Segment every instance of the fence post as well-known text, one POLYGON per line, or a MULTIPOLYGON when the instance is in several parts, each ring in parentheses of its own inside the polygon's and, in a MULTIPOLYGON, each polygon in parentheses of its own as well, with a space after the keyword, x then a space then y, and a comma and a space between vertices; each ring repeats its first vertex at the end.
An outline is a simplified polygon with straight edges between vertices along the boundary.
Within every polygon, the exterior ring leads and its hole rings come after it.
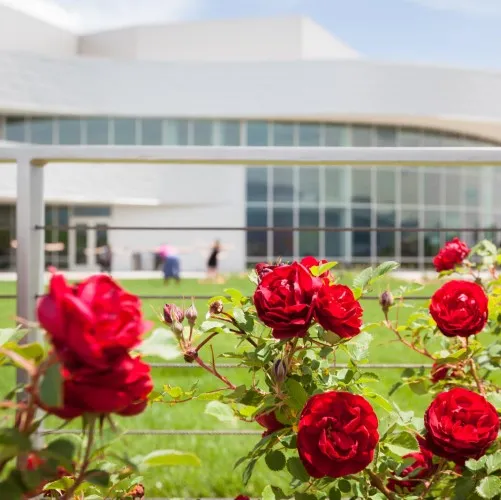
MULTIPOLYGON (((32 159, 22 154, 16 158, 17 166, 16 234, 17 243, 16 258, 17 286, 17 318, 31 322, 36 321, 36 296, 43 292, 44 282, 44 231, 35 229, 35 225, 44 225, 45 216, 43 174, 43 166, 33 164, 32 159)), ((41 331, 35 328, 30 328, 27 337, 22 341, 27 342, 41 341, 41 331)), ((28 376, 23 370, 17 370, 17 376, 16 380, 18 384, 26 384, 28 376)))

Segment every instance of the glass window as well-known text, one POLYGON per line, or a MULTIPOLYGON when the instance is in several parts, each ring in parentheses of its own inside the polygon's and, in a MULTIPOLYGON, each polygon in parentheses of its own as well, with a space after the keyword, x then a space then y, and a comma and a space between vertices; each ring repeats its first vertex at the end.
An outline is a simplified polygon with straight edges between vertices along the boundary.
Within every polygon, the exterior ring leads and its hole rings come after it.
POLYGON ((273 167, 273 202, 292 202, 294 197, 293 176, 293 167, 273 167))
MULTIPOLYGON (((343 257, 345 254, 345 245, 344 247, 346 233, 344 232, 325 231, 325 255, 332 258, 343 257)), ((346 210, 337 208, 325 208, 325 224, 326 228, 335 228, 344 227, 346 224, 346 210)))
MULTIPOLYGON (((480 218, 480 214, 472 211, 465 212, 465 224, 466 228, 481 228, 480 218)), ((471 247, 475 244, 480 241, 480 231, 469 231, 464 233, 463 238, 466 243, 471 247)), ((499 240, 494 242, 499 246, 499 240)))
MULTIPOLYGON (((480 180, 480 176, 469 175, 465 175, 463 182, 464 182, 464 196, 465 204, 469 206, 474 207, 478 206, 480 202, 481 185, 480 180)), ((501 196, 494 195, 494 205, 501 208, 501 196)), ((495 185, 499 186, 499 182, 501 181, 501 176, 496 174, 496 181, 495 185)))
POLYGON ((371 168, 352 168, 352 203, 371 203, 371 168))
POLYGON ((5 136, 8 141, 23 142, 27 142, 27 137, 26 122, 24 117, 7 117, 5 124, 5 136))
POLYGON ((63 145, 78 145, 82 143, 82 121, 77 118, 58 118, 58 140, 55 142, 63 145))
MULTIPOLYGON (((445 216, 445 226, 449 228, 455 229, 461 227, 461 214, 457 211, 446 211, 445 216)), ((460 232, 456 231, 449 231, 445 233, 445 241, 449 241, 455 237, 459 237, 461 236, 460 232)))
POLYGON ((194 134, 193 145, 208 146, 214 144, 213 131, 213 122, 210 120, 195 120, 193 124, 194 130, 194 134))
MULTIPOLYGON (((413 231, 411 232, 402 232, 401 237, 401 255, 404 257, 418 257, 418 243, 419 241, 418 232, 413 231)), ((419 226, 418 212, 414 210, 403 210, 401 214, 402 219, 401 226, 404 228, 415 228, 419 226)))
POLYGON ((256 121, 247 121, 247 145, 252 146, 268 146, 268 125, 266 122, 256 121))
POLYGON ((267 202, 267 192, 268 180, 267 182, 268 170, 266 167, 247 167, 247 202, 267 202))
POLYGON ((386 204, 395 204, 396 200, 395 185, 395 170, 381 170, 380 168, 376 168, 377 186, 377 203, 386 204))
MULTIPOLYGON (((352 248, 353 256, 358 257, 371 257, 371 232, 366 232, 354 231, 352 234, 352 248)), ((371 210, 367 208, 367 209, 352 209, 353 227, 371 227, 371 210)))
POLYGON ((372 145, 372 128, 367 126, 352 125, 352 146, 357 147, 368 147, 372 145))
POLYGON ((225 146, 240 146, 240 122, 235 120, 225 120, 220 123, 221 144, 225 146))
POLYGON ((401 175, 401 204, 418 205, 419 203, 421 187, 417 168, 403 168, 399 171, 401 175))
POLYGON ((347 183, 348 167, 325 167, 325 198, 326 202, 345 202, 347 190, 347 183))
POLYGON ((437 147, 442 146, 442 138, 439 132, 428 131, 424 131, 422 141, 422 146, 425 147, 437 147))
MULTIPOLYGON (((424 232, 424 248, 425 256, 430 257, 434 257, 438 252, 441 246, 441 237, 440 232, 430 232, 424 232)), ((441 226, 441 221, 440 212, 433 210, 425 210, 424 215, 424 226, 427 228, 435 228, 439 229, 441 226)))
MULTIPOLYGON (((396 236, 395 232, 377 232, 377 257, 395 257, 395 246, 396 236)), ((396 218, 395 211, 393 210, 378 209, 377 214, 377 228, 395 228, 396 218)))
POLYGON ((336 124, 327 124, 325 127, 325 145, 331 147, 345 147, 349 145, 348 134, 348 126, 344 125, 336 124))
POLYGON ((136 120, 131 118, 119 118, 114 120, 114 144, 119 145, 136 145, 136 120))
POLYGON ((107 118, 90 118, 85 120, 86 130, 86 144, 93 145, 108 145, 109 134, 108 127, 109 122, 107 118))
POLYGON ((461 171, 454 169, 447 169, 445 173, 446 180, 445 181, 445 189, 446 193, 445 200, 446 205, 451 206, 461 206, 461 171))
POLYGON ((319 168, 313 166, 309 167, 308 166, 304 167, 299 167, 299 202, 318 202, 320 198, 319 193, 319 168))
MULTIPOLYGON (((293 256, 293 231, 286 231, 282 232, 276 231, 273 234, 273 255, 277 258, 282 257, 286 260, 293 256)), ((275 207, 273 211, 273 225, 275 228, 286 227, 293 227, 293 211, 292 207, 275 207)))
POLYGON ((0 205, 0 269, 5 270, 12 268, 14 265, 14 258, 13 260, 14 251, 11 245, 11 241, 15 239, 14 232, 15 228, 14 217, 15 207, 8 205, 0 205))
POLYGON ((320 136, 321 128, 319 124, 313 123, 299 123, 299 146, 320 146, 320 136))
POLYGON ((415 129, 404 129, 399 130, 397 141, 397 146, 408 147, 419 147, 422 142, 422 138, 423 134, 422 131, 415 129))
POLYGON ((141 119, 141 145, 162 145, 163 141, 163 120, 159 119, 141 119))
POLYGON ((285 122, 275 122, 273 125, 273 145, 278 146, 294 146, 294 124, 285 122))
POLYGON ((439 172, 431 172, 425 169, 424 176, 424 193, 425 205, 440 205, 443 203, 441 199, 441 194, 442 174, 439 172))
MULTIPOLYGON (((319 256, 319 230, 314 231, 300 232, 299 237, 299 253, 301 257, 309 255, 314 256, 319 256)), ((302 227, 319 227, 319 213, 318 208, 312 208, 300 207, 299 212, 299 225, 302 227)))
POLYGON ((165 144, 170 145, 188 145, 189 139, 189 135, 188 131, 189 129, 189 122, 186 120, 168 120, 166 124, 166 139, 165 144))
POLYGON ((111 206, 73 206, 73 216, 92 217, 98 217, 100 216, 107 217, 111 215, 111 206))
POLYGON ((54 122, 52 118, 32 118, 29 123, 29 127, 30 131, 29 133, 30 141, 35 144, 53 144, 53 126, 54 122))
MULTIPOLYGON (((247 231, 247 255, 249 256, 266 258, 267 254, 267 235, 266 231, 247 231)), ((252 227, 267 227, 267 211, 266 207, 247 207, 247 226, 252 227)))
POLYGON ((396 129, 393 127, 387 127, 379 126, 375 128, 376 132, 376 145, 382 147, 392 147, 396 146, 396 129))

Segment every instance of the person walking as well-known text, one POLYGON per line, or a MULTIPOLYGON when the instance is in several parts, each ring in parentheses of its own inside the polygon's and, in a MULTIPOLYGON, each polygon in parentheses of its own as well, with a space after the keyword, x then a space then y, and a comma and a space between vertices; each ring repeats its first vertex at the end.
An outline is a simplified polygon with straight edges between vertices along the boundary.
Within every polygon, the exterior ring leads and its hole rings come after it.
POLYGON ((177 248, 171 245, 163 244, 159 250, 159 254, 164 262, 162 266, 164 279, 164 284, 168 284, 169 280, 173 278, 177 283, 180 283, 180 263, 179 252, 177 248))

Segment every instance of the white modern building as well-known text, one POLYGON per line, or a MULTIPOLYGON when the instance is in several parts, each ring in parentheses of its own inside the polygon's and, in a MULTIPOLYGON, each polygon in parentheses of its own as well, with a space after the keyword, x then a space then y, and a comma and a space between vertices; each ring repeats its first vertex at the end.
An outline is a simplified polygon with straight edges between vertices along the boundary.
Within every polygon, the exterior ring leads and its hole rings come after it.
MULTIPOLYGON (((12 0, 0 0, 0 141, 11 143, 63 144, 287 146, 444 146, 501 144, 501 73, 409 64, 382 63, 368 60, 311 20, 302 17, 200 22, 172 25, 140 26, 82 35, 38 12, 18 9, 12 0)), ((140 253, 142 269, 153 269, 152 249, 165 242, 188 249, 182 260, 184 270, 203 270, 209 243, 218 237, 230 249, 222 263, 223 270, 240 271, 253 262, 280 256, 286 259, 311 253, 353 264, 395 257, 410 266, 425 266, 447 235, 435 233, 339 233, 305 232, 288 233, 181 231, 108 231, 105 226, 210 226, 443 227, 493 227, 501 225, 501 198, 497 192, 501 177, 492 167, 461 168, 325 167, 282 167, 59 164, 46 167, 47 225, 99 224, 101 231, 56 229, 47 232, 46 241, 65 243, 59 252, 47 252, 47 261, 64 269, 94 269, 95 255, 84 250, 109 242, 114 251, 114 269, 127 270, 139 265, 134 255, 140 253)), ((15 167, 6 165, 0 178, 0 268, 9 269, 15 267, 15 167)), ((476 239, 479 234, 463 234, 464 239, 476 239)))

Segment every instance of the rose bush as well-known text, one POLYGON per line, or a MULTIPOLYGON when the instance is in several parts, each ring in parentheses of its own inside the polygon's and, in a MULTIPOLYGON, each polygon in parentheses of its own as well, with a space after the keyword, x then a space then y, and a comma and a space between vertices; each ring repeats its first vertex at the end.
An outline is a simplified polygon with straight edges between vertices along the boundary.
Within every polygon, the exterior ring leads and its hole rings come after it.
POLYGON ((142 338, 151 325, 143 319, 139 298, 126 291, 108 276, 96 275, 74 285, 69 285, 61 274, 53 271, 48 293, 38 301, 37 315, 47 334, 49 345, 45 346, 36 343, 17 345, 26 332, 2 330, 0 350, 0 365, 10 362, 27 373, 28 382, 22 394, 14 390, 0 407, 3 411, 11 410, 14 414, 2 420, 6 427, 0 427, 0 498, 8 500, 27 499, 39 496, 64 499, 83 498, 143 498, 145 493, 139 473, 156 466, 182 464, 198 465, 200 460, 194 455, 173 450, 155 450, 153 455, 138 456, 132 460, 108 447, 104 437, 104 427, 107 422, 115 429, 112 419, 113 414, 130 417, 142 413, 147 407, 153 386, 149 365, 141 359, 140 352, 158 355, 157 332, 144 342, 142 338), (41 410, 65 420, 81 418, 82 438, 79 446, 65 436, 40 445, 40 436, 33 440, 46 415, 41 410), (95 435, 100 430, 99 443, 95 435), (11 400, 18 395, 19 402, 11 400))
MULTIPOLYGON (((459 278, 438 285, 429 304, 421 302, 410 303, 405 299, 423 286, 382 279, 399 265, 390 261, 373 268, 367 268, 353 278, 351 287, 333 269, 336 264, 307 256, 298 262, 259 263, 249 277, 257 287, 251 299, 234 289, 209 301, 206 320, 189 322, 189 328, 171 323, 187 362, 197 364, 218 379, 213 392, 205 393, 176 387, 161 393, 160 400, 174 403, 196 399, 210 399, 205 412, 225 422, 231 419, 258 424, 263 430, 261 440, 235 464, 243 468, 243 481, 246 488, 257 463, 262 459, 270 471, 270 484, 263 491, 250 494, 267 499, 397 499, 492 499, 501 496, 501 448, 498 435, 500 403, 499 371, 501 356, 501 280, 496 273, 501 254, 490 242, 482 242, 470 249, 456 238, 441 249, 434 261, 442 279, 456 272, 459 278), (406 369, 389 390, 368 367, 370 342, 375 336, 381 349, 383 334, 389 334, 427 367, 406 369), (235 336, 236 349, 220 354, 220 358, 236 360, 249 371, 249 383, 241 386, 232 382, 232 376, 220 374, 212 348, 209 361, 202 355, 215 337, 222 335, 235 336), (362 299, 376 288, 382 315, 371 323, 363 314, 362 299), (402 409, 390 398, 405 387, 407 406, 402 409), (419 396, 425 399, 428 410, 416 413, 413 407, 419 396), (290 477, 289 483, 273 484, 278 470, 290 477)), ((397 361, 408 362, 401 352, 397 361)))

